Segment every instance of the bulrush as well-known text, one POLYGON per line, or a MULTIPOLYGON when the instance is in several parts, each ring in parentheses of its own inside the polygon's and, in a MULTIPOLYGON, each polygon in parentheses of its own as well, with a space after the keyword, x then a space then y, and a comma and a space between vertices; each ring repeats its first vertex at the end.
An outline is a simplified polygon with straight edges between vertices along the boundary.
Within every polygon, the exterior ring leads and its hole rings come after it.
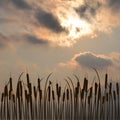
POLYGON ((2 93, 1 98, 1 104, 3 102, 4 98, 4 93, 2 93))
POLYGON ((82 89, 81 94, 81 100, 85 99, 84 98, 84 89, 82 89))
POLYGON ((48 76, 45 82, 45 86, 41 86, 41 80, 43 79, 38 78, 37 81, 38 79, 37 85, 32 86, 34 85, 30 81, 29 75, 28 73, 26 74, 27 80, 27 86, 20 78, 23 73, 20 74, 17 84, 16 89, 13 88, 12 80, 11 76, 9 79, 8 84, 6 84, 3 90, 1 93, 0 114, 0 120, 32 120, 48 120, 46 119, 55 120, 73 120, 73 119, 77 120, 81 119, 82 120, 113 120, 111 119, 119 120, 120 118, 120 107, 119 103, 120 95, 119 97, 120 92, 119 83, 117 81, 114 87, 112 86, 113 82, 109 82, 108 79, 108 75, 106 72, 105 76, 105 80, 103 84, 100 84, 100 80, 98 72, 97 72, 95 68, 99 81, 92 84, 92 86, 88 89, 89 84, 87 79, 85 76, 83 83, 83 88, 81 88, 80 84, 79 79, 75 74, 74 76, 78 80, 73 82, 71 78, 67 76, 65 87, 63 90, 63 86, 58 83, 54 85, 49 79, 52 73, 48 76))
POLYGON ((52 90, 52 96, 53 102, 55 99, 55 97, 54 90, 52 90))
POLYGON ((83 87, 84 91, 88 92, 87 91, 88 87, 88 81, 85 76, 84 81, 83 87))
POLYGON ((12 77, 9 78, 10 86, 10 93, 13 89, 12 82, 12 77))
POLYGON ((116 86, 117 95, 119 96, 119 83, 117 81, 116 86))
POLYGON ((108 82, 107 84, 108 80, 108 74, 106 72, 105 77, 105 89, 107 89, 107 86, 108 82))
POLYGON ((27 85, 29 86, 30 81, 28 72, 26 75, 27 81, 27 85))
POLYGON ((96 82, 95 85, 95 97, 97 94, 98 84, 96 82))
POLYGON ((90 94, 89 95, 91 99, 92 97, 93 87, 91 87, 90 90, 90 94))
POLYGON ((64 91, 62 100, 64 103, 65 99, 65 93, 64 91))
POLYGON ((109 95, 112 95, 112 83, 110 81, 109 90, 109 95))
POLYGON ((4 94, 6 98, 8 95, 8 86, 6 85, 4 89, 4 94))
POLYGON ((50 103, 51 95, 51 88, 49 84, 48 89, 48 100, 50 103))
POLYGON ((34 91, 34 97, 36 101, 37 98, 37 91, 35 86, 33 87, 34 91))
POLYGON ((66 96, 67 94, 66 98, 67 96, 67 100, 69 100, 69 89, 66 90, 66 96))

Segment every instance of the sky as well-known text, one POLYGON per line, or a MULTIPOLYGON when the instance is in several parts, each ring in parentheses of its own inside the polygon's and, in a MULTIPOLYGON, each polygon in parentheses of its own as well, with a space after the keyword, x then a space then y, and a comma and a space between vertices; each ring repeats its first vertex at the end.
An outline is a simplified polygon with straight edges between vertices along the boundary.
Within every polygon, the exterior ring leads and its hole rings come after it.
POLYGON ((119 81, 120 75, 119 77, 120 67, 120 0, 38 0, 0 0, 0 69, 0 78, 1 86, 7 82, 10 75, 14 78, 15 82, 21 72, 29 72, 32 78, 33 82, 35 82, 38 76, 42 77, 46 77, 49 73, 53 72, 53 79, 62 81, 66 76, 71 76, 75 74, 82 77, 87 76, 87 77, 92 76, 91 79, 95 76, 95 71, 91 68, 96 68, 99 72, 102 77, 106 72, 110 74, 110 79, 119 81))

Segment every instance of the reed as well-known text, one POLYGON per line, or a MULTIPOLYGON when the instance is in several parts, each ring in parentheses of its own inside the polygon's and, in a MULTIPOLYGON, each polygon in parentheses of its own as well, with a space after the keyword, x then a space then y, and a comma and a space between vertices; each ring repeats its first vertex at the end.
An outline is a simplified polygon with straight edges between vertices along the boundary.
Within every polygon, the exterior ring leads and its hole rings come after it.
POLYGON ((83 84, 82 88, 80 83, 81 81, 76 75, 72 76, 74 77, 76 81, 74 83, 72 78, 68 77, 65 80, 66 84, 64 89, 58 81, 55 85, 49 79, 52 74, 48 75, 45 81, 45 86, 41 88, 42 84, 41 81, 45 79, 43 79, 38 78, 37 81, 37 85, 33 85, 31 81, 30 80, 30 76, 27 72, 26 77, 26 84, 22 79, 21 81, 21 77, 23 73, 21 73, 18 79, 16 88, 13 89, 13 80, 11 76, 10 77, 7 84, 5 84, 4 88, 1 94, 0 111, 0 119, 3 120, 17 120, 15 119, 23 120, 21 119, 30 120, 49 120, 47 119, 54 120, 79 120, 77 119, 86 120, 110 120, 114 119, 119 120, 120 118, 119 102, 120 92, 119 83, 117 82, 114 84, 108 80, 108 75, 106 72, 104 81, 105 79, 104 85, 101 85, 101 83, 99 75, 97 70, 95 68, 95 71, 98 77, 98 81, 95 81, 91 87, 89 83, 89 79, 85 77, 83 80, 83 84))

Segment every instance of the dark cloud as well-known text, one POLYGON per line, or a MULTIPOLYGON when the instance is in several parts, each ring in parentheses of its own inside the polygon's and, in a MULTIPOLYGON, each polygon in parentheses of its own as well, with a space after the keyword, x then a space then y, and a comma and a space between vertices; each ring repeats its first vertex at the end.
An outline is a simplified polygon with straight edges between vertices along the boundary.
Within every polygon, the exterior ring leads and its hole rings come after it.
POLYGON ((108 0, 108 3, 109 7, 110 7, 114 10, 120 10, 120 0, 108 0))
POLYGON ((29 9, 33 7, 25 0, 0 0, 0 7, 5 8, 7 8, 11 6, 11 2, 16 8, 23 10, 22 9, 26 10, 24 9, 29 9))
POLYGON ((38 22, 42 25, 46 27, 54 32, 58 33, 64 31, 64 28, 62 28, 59 22, 53 15, 53 14, 46 12, 42 10, 38 10, 38 11, 35 16, 38 22))
POLYGON ((4 48, 5 47, 8 40, 8 38, 1 33, 0 34, 0 48, 4 48))
POLYGON ((49 43, 47 40, 41 39, 34 36, 28 35, 26 36, 27 42, 28 42, 32 44, 34 44, 45 45, 49 43))
POLYGON ((17 8, 22 9, 30 9, 32 7, 24 0, 12 0, 13 3, 17 8))
POLYGON ((87 67, 90 68, 88 67, 93 67, 98 69, 102 69, 110 66, 113 64, 111 60, 107 58, 101 57, 89 52, 87 53, 83 53, 76 57, 75 60, 75 61, 81 65, 82 66, 87 67))
POLYGON ((101 5, 97 0, 96 3, 94 6, 90 4, 88 3, 90 2, 85 2, 85 4, 84 5, 80 5, 77 9, 76 7, 75 10, 80 17, 81 18, 86 19, 84 20, 90 21, 92 17, 94 17, 97 13, 97 12, 101 5))

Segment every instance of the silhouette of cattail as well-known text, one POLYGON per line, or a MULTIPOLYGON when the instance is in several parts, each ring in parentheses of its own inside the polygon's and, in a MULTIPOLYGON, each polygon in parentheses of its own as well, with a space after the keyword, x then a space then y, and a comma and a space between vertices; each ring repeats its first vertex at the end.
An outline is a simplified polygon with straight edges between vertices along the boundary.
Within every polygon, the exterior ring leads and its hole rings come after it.
POLYGON ((27 81, 27 85, 29 85, 30 81, 28 72, 26 75, 27 81))
POLYGON ((98 94, 98 100, 102 99, 101 98, 101 85, 99 83, 98 94))
POLYGON ((108 78, 108 74, 106 72, 105 77, 105 89, 107 89, 107 84, 108 78))
POLYGON ((90 105, 91 96, 88 96, 88 105, 90 105))
POLYGON ((38 90, 40 91, 41 88, 40 83, 40 78, 38 78, 38 90))
POLYGON ((1 98, 1 104, 3 102, 4 98, 4 93, 2 93, 1 98))
POLYGON ((51 93, 51 88, 52 87, 48 86, 48 100, 50 103, 51 93))
POLYGON ((53 102, 55 99, 55 97, 54 90, 52 90, 52 96, 53 102))
POLYGON ((21 98, 23 96, 23 92, 22 83, 20 80, 19 83, 20 94, 21 98))
POLYGON ((31 83, 28 84, 29 94, 32 95, 32 87, 31 83))
POLYGON ((113 94, 112 93, 112 83, 110 83, 109 88, 109 95, 113 94))
POLYGON ((37 98, 37 91, 35 85, 34 87, 34 95, 35 101, 37 98))
POLYGON ((92 99, 92 95, 93 87, 90 88, 90 93, 89 95, 92 99))
POLYGON ((116 94, 115 89, 113 92, 113 97, 115 101, 116 99, 116 94))
POLYGON ((8 86, 6 85, 4 89, 4 93, 5 97, 8 96, 8 86))
POLYGON ((65 99, 65 91, 63 94, 63 98, 62 100, 64 103, 65 99))
POLYGON ((84 98, 84 89, 82 89, 81 94, 81 100, 85 99, 84 98))
POLYGON ((97 91, 98 85, 99 84, 95 83, 95 97, 97 95, 97 91))
POLYGON ((12 82, 12 78, 10 76, 9 80, 10 84, 10 93, 13 89, 12 82))
POLYGON ((39 93, 40 99, 41 101, 42 99, 42 91, 41 89, 39 93))
POLYGON ((67 100, 69 100, 69 89, 66 90, 67 100))
POLYGON ((117 81, 116 86, 117 95, 119 96, 119 85, 117 81))
POLYGON ((58 96, 59 93, 59 87, 57 82, 56 87, 56 92, 58 96))
POLYGON ((83 88, 87 93, 88 85, 88 81, 85 77, 84 80, 83 88))

